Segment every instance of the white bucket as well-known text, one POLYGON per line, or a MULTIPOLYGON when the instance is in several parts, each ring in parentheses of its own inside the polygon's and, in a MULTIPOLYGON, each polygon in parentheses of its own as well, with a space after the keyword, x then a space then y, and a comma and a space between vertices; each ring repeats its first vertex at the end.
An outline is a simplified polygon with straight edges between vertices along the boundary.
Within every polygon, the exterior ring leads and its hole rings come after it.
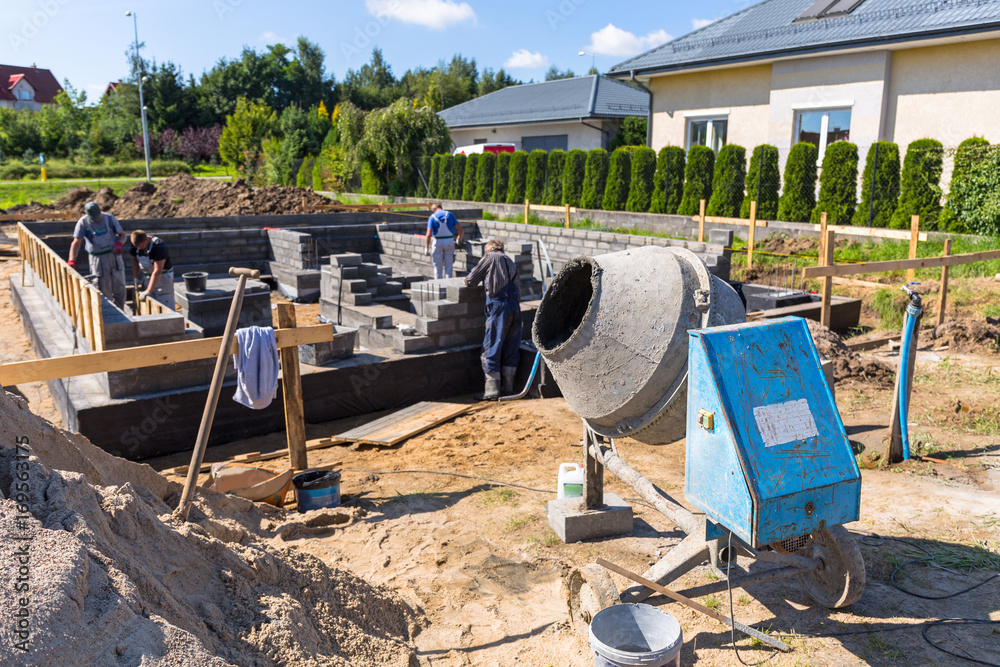
POLYGON ((559 468, 557 486, 557 499, 561 500, 567 498, 582 497, 583 493, 583 489, 584 477, 582 468, 580 464, 572 463, 562 463, 559 468))
POLYGON ((592 619, 589 630, 589 644, 593 654, 595 667, 608 667, 631 666, 654 667, 669 666, 680 667, 680 651, 683 643, 682 630, 674 617, 658 608, 644 604, 625 603, 610 606, 598 612, 592 619))

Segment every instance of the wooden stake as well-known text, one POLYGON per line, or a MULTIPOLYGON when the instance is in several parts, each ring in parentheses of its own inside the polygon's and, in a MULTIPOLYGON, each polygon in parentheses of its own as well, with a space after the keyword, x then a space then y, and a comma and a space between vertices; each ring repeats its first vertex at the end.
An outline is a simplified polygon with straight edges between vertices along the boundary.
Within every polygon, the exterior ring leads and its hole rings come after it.
MULTIPOLYGON (((289 454, 290 466, 295 470, 304 470, 308 468, 302 391, 298 347, 288 347, 280 350, 286 433, 289 454)), ((290 303, 278 303, 277 307, 278 325, 281 329, 296 328, 296 317, 294 306, 290 303)))
MULTIPOLYGON (((942 325, 945 320, 945 313, 947 300, 948 280, 948 266, 943 266, 941 274, 939 302, 936 324, 938 326, 942 325)), ((950 256, 952 242, 950 238, 944 240, 944 247, 943 256, 950 256)))
MULTIPOLYGON (((826 327, 830 327, 831 315, 832 277, 823 277, 823 285, 821 309, 821 324, 826 327)), ((832 266, 834 262, 834 244, 835 232, 828 229, 823 249, 824 253, 823 260, 824 266, 832 266)), ((825 212, 823 215, 825 221, 825 212)))
POLYGON ((706 200, 701 199, 699 205, 699 217, 698 242, 704 242, 705 234, 705 222, 706 200))
POLYGON ((570 206, 567 202, 565 205, 565 228, 568 229, 571 227, 570 214, 570 206))
POLYGON ((753 264, 753 255, 755 240, 756 218, 757 201, 750 201, 750 215, 748 241, 747 260, 748 268, 752 268, 753 264))
MULTIPOLYGON (((911 215, 911 231, 909 253, 909 259, 916 259, 919 240, 919 229, 920 215, 911 215)), ((912 282, 915 278, 915 269, 907 269, 907 281, 912 282)))
POLYGON ((819 229, 820 237, 818 257, 819 257, 821 262, 826 258, 825 250, 825 246, 827 235, 828 226, 827 213, 822 211, 819 229))
POLYGON ((529 224, 530 201, 527 199, 525 200, 524 217, 524 224, 529 224))

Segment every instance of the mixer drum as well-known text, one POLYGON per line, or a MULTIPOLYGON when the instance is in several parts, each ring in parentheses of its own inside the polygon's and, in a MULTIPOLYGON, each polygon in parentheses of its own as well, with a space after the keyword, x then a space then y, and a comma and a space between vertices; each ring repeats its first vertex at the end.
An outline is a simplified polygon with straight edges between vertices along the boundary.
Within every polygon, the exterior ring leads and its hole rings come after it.
POLYGON ((573 259, 557 274, 538 307, 531 335, 570 407, 588 422, 595 432, 608 437, 631 437, 649 444, 664 444, 684 437, 687 411, 688 330, 745 322, 745 310, 737 293, 726 283, 712 275, 699 257, 686 249, 648 246, 638 249, 573 259))

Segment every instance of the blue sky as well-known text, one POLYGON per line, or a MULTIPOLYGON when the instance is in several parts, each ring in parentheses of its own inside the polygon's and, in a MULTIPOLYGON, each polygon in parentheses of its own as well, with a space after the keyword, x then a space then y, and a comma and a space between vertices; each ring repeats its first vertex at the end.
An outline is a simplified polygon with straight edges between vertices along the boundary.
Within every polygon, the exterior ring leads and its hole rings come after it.
POLYGON ((162 61, 171 60, 196 77, 222 57, 237 57, 244 45, 260 50, 279 41, 291 45, 300 34, 319 44, 326 52, 326 67, 340 81, 349 68, 356 68, 368 61, 372 47, 380 47, 397 76, 418 65, 429 67, 459 52, 481 67, 504 68, 521 80, 541 79, 550 65, 584 74, 594 57, 601 72, 629 57, 752 4, 750 0, 654 1, 561 0, 482 2, 454 0, 376 0, 275 2, 264 0, 152 0, 124 2, 109 0, 4 0, 0 20, 0 63, 50 68, 61 83, 66 78, 94 102, 108 82, 127 74, 125 51, 134 38, 132 20, 124 14, 133 8, 138 16, 139 39, 147 44, 143 55, 162 61))

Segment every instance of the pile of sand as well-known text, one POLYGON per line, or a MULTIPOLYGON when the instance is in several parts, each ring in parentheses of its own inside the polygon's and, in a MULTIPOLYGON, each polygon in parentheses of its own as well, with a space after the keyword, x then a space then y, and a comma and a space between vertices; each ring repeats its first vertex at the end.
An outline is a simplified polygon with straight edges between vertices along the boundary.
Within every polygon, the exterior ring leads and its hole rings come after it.
POLYGON ((835 381, 842 381, 852 377, 870 381, 878 384, 891 385, 895 379, 895 372, 893 368, 881 360, 863 356, 849 349, 838 334, 818 322, 807 319, 806 321, 811 335, 818 351, 833 362, 835 381))
POLYGON ((992 318, 978 319, 967 318, 948 321, 934 328, 930 334, 930 339, 934 341, 935 346, 941 346, 948 345, 951 349, 978 352, 1000 352, 1000 320, 992 318))
POLYGON ((172 517, 181 490, 147 466, 112 457, 77 435, 67 434, 30 413, 22 400, 0 391, 0 428, 7 435, 0 446, 0 532, 5 537, 0 560, 0 600, 8 626, 0 636, 0 664, 47 665, 91 664, 170 665, 358 665, 405 667, 415 661, 411 638, 423 623, 423 616, 394 593, 341 570, 332 569, 313 556, 281 548, 280 536, 323 530, 347 518, 334 509, 311 513, 292 523, 283 511, 200 490, 188 524, 172 517), (18 458, 28 452, 15 446, 15 438, 30 447, 30 458, 18 458), (14 631, 20 618, 26 618, 21 638, 14 631))

